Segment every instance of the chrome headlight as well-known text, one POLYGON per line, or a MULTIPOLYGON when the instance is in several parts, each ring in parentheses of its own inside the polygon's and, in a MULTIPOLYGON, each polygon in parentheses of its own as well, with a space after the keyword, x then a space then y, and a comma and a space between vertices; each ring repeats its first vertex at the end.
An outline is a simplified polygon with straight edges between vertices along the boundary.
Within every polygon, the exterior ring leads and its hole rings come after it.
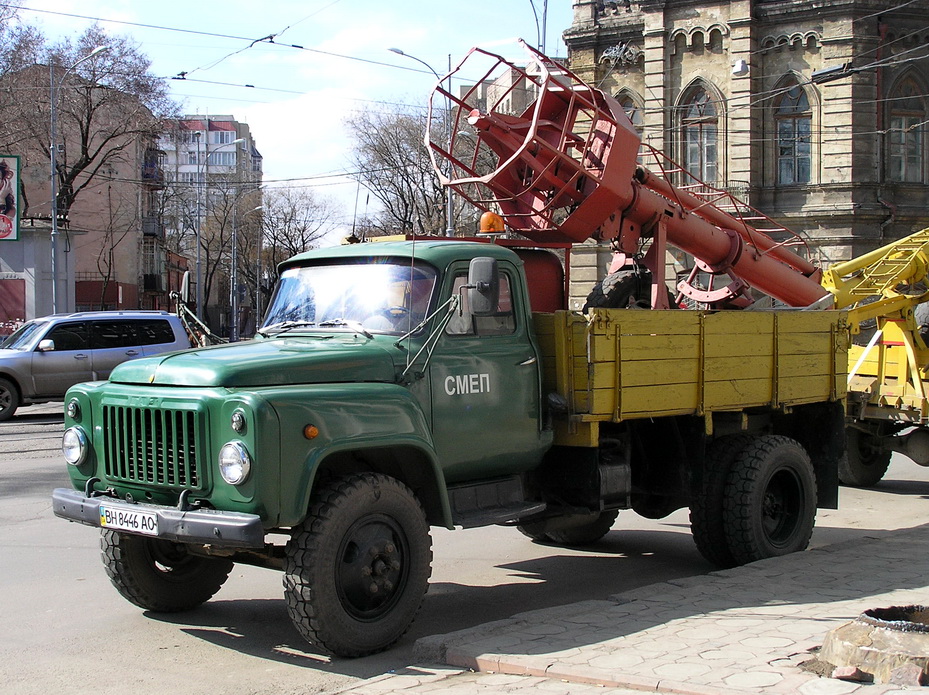
POLYGON ((80 466, 86 459, 88 448, 88 440, 86 435, 80 427, 70 427, 63 433, 62 442, 62 453, 67 463, 76 466, 80 466))
POLYGON ((241 442, 229 442, 222 447, 219 454, 219 469, 224 480, 231 485, 239 485, 247 479, 251 466, 251 460, 248 451, 241 442))

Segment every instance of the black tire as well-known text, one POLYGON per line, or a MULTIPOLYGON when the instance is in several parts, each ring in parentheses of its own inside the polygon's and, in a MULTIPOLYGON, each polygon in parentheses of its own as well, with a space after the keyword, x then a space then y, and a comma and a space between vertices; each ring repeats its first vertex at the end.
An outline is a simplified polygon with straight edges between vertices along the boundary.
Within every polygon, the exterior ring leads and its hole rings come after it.
POLYGON ((562 546, 579 546, 588 545, 599 540, 609 532, 618 516, 618 510, 608 510, 595 515, 589 515, 590 520, 575 526, 554 530, 544 530, 548 524, 545 520, 516 526, 518 530, 524 535, 536 542, 562 546))
POLYGON ((345 657, 358 657, 386 650, 407 631, 418 611, 428 587, 432 555, 428 525, 421 505, 409 488, 395 479, 382 474, 362 473, 338 480, 323 488, 315 497, 306 520, 295 528, 286 548, 284 586, 289 615, 302 637, 333 655, 345 657))
POLYGON ((736 457, 727 479, 723 509, 724 527, 728 547, 736 563, 743 564, 770 557, 783 555, 802 550, 808 546, 815 519, 817 499, 816 481, 808 454, 798 442, 787 437, 776 435, 765 435, 756 438, 736 457))
POLYGON ((650 288, 651 284, 651 272, 647 269, 641 267, 637 269, 626 268, 607 275, 602 281, 594 285, 582 310, 585 314, 589 308, 649 308, 651 304, 650 288))
POLYGON ((738 434, 719 438, 711 443, 705 454, 705 469, 702 487, 695 495, 691 502, 690 511, 691 531, 696 547, 706 560, 720 568, 731 568, 737 564, 728 546, 723 515, 723 509, 727 480, 734 461, 752 440, 752 435, 738 434))
POLYGON ((102 556, 106 571, 112 583, 124 598, 143 609, 167 613, 190 610, 209 600, 223 585, 234 565, 233 561, 220 558, 208 558, 190 554, 183 544, 162 540, 104 530, 101 539, 102 556))
POLYGON ((4 378, 0 378, 0 422, 9 420, 16 411, 20 404, 19 392, 13 383, 4 378))
POLYGON ((551 542, 558 545, 573 546, 589 545, 601 539, 610 531, 618 516, 618 510, 611 510, 602 512, 591 521, 580 525, 554 531, 550 531, 546 534, 551 542))
POLYGON ((867 488, 876 484, 883 478, 890 464, 892 452, 881 448, 879 437, 859 430, 850 426, 846 431, 846 451, 838 461, 838 473, 840 482, 847 486, 867 488))

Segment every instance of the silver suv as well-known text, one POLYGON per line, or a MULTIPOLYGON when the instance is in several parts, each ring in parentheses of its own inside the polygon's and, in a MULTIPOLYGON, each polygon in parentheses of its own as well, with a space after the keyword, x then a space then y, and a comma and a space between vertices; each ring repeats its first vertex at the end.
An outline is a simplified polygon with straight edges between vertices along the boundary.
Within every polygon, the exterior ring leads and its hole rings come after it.
POLYGON ((105 380, 116 365, 134 358, 190 348, 191 344, 180 319, 175 315, 161 311, 97 311, 53 315, 28 321, 0 343, 0 421, 8 420, 20 406, 63 399, 69 386, 85 381, 105 380))

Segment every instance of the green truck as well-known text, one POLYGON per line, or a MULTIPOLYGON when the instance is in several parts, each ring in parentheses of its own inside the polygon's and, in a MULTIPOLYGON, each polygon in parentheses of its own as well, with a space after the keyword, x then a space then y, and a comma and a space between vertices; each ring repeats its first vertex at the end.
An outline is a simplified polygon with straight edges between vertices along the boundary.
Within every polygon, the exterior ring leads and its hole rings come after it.
POLYGON ((114 369, 108 381, 74 385, 67 394, 63 452, 74 487, 53 491, 55 515, 101 529, 104 568, 118 591, 133 604, 155 612, 190 610, 216 594, 236 562, 282 570, 287 609, 301 634, 325 651, 350 658, 386 649, 407 631, 427 589, 431 560, 430 527, 514 526, 535 541, 557 545, 586 544, 603 537, 624 508, 654 519, 689 506, 696 545, 714 564, 729 566, 804 549, 809 542, 817 507, 836 506, 838 457, 842 454, 848 333, 842 311, 711 312, 592 309, 586 315, 566 311, 564 264, 552 250, 524 243, 423 239, 350 245, 307 252, 286 262, 262 327, 254 340, 137 359, 114 369))

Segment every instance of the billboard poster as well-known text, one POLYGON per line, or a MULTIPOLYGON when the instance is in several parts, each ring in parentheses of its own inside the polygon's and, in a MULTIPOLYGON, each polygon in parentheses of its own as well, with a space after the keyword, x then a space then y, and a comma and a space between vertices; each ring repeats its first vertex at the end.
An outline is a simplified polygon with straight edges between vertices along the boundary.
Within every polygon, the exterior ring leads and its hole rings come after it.
POLYGON ((18 193, 19 189, 20 163, 20 156, 0 154, 0 241, 19 241, 18 193))

